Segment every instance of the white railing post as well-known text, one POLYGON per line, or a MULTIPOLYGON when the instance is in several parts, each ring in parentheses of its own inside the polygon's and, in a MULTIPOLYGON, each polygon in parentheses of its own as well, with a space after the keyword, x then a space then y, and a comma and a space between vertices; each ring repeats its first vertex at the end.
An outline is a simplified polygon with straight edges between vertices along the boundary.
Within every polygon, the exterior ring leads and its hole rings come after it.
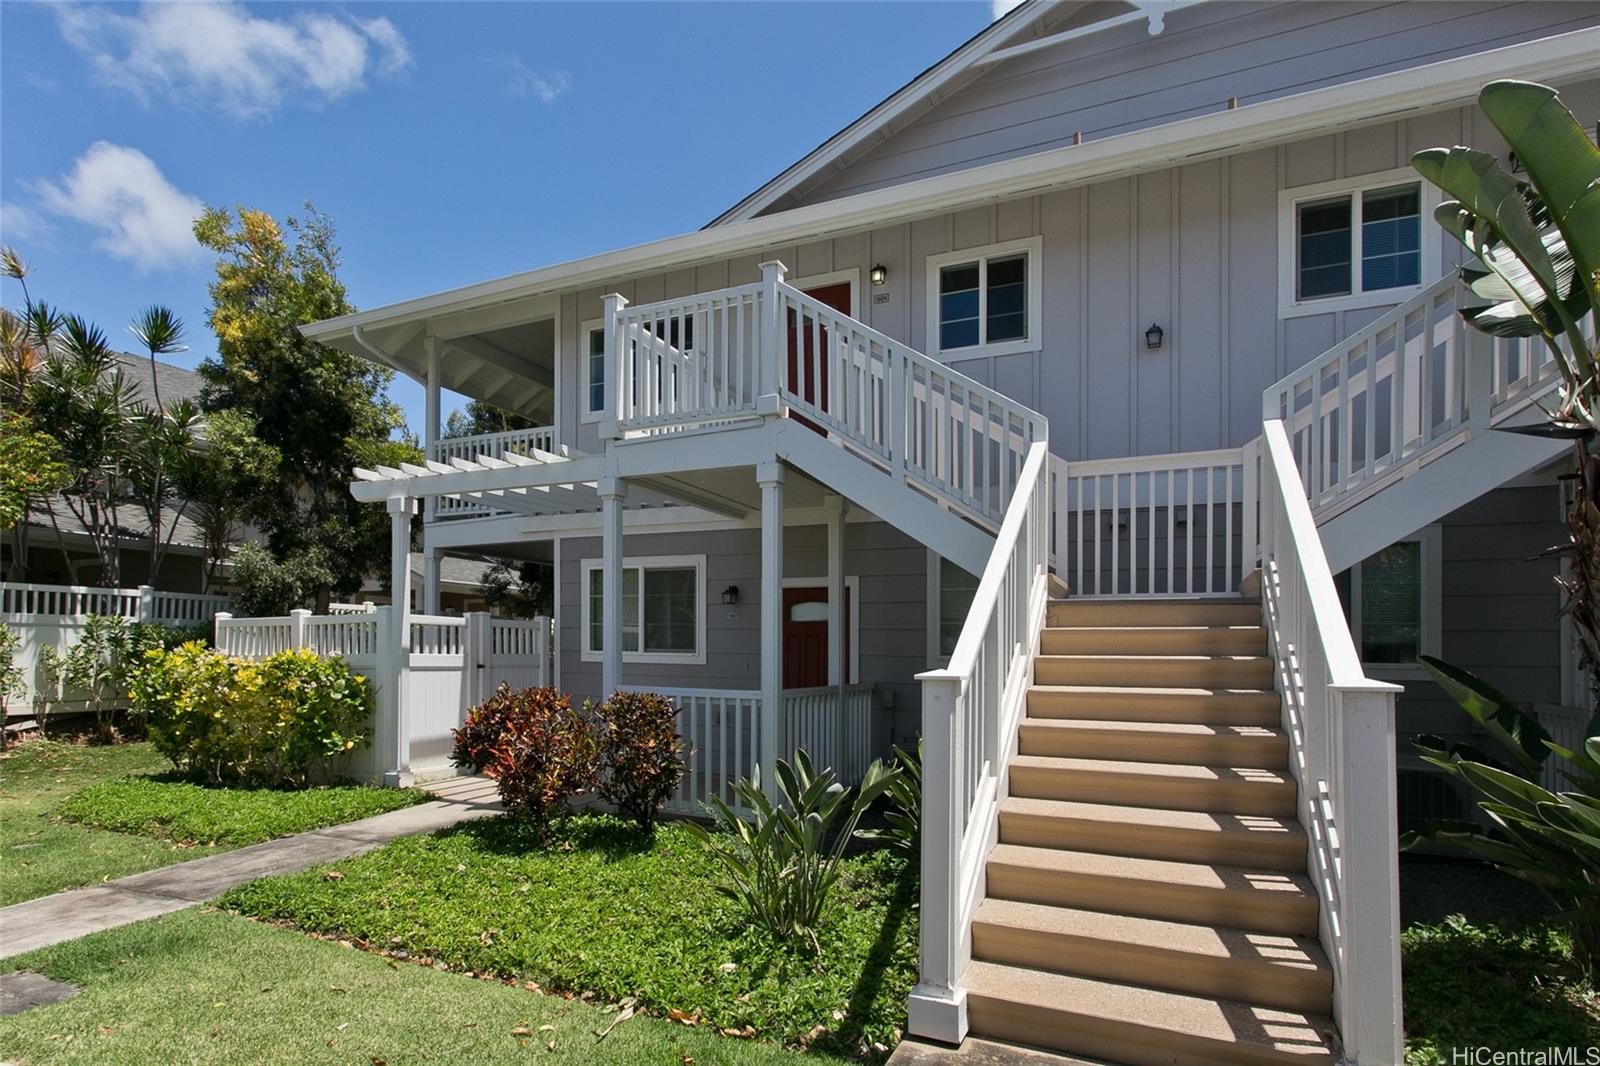
POLYGON ((1465 406, 1464 419, 1475 433, 1488 428, 1492 411, 1495 383, 1495 338, 1476 329, 1465 328, 1463 368, 1465 391, 1465 406))
POLYGON ((537 615, 532 620, 537 637, 537 681, 540 686, 548 686, 554 684, 551 639, 553 621, 550 616, 537 615))
POLYGON ((960 1044, 968 1029, 966 991, 958 986, 961 912, 960 857, 964 818, 958 785, 964 774, 957 723, 962 678, 943 671, 922 674, 922 733, 924 756, 919 938, 921 974, 908 1000, 908 1031, 949 1044, 960 1044))
POLYGON ((1395 703, 1393 686, 1332 686, 1329 693, 1334 717, 1340 724, 1338 815, 1341 824, 1344 957, 1338 995, 1341 1032, 1350 1062, 1382 1064, 1403 1062, 1403 1018, 1401 998, 1395 703))
MULTIPOLYGON (((630 416, 626 401, 632 394, 633 371, 630 345, 628 345, 620 327, 619 316, 629 303, 625 297, 614 292, 604 296, 604 329, 605 345, 604 368, 604 414, 600 429, 601 439, 620 439, 621 433, 617 424, 630 416)), ((580 367, 580 372, 586 373, 587 365, 580 367)))
POLYGON ((756 362, 757 388, 757 412, 763 414, 775 414, 782 408, 779 396, 780 377, 779 366, 786 353, 785 319, 781 291, 786 275, 786 267, 781 261, 771 260, 760 264, 762 275, 762 324, 756 362))
POLYGON ((234 653, 231 647, 231 628, 229 624, 234 616, 228 612, 216 612, 213 617, 212 637, 215 648, 225 655, 233 655, 234 653))
POLYGON ((463 614, 463 675, 461 715, 464 720, 466 713, 485 699, 484 682, 493 651, 491 627, 493 623, 488 612, 474 611, 463 614))
POLYGON ((142 622, 153 622, 157 620, 156 609, 156 590, 151 586, 147 584, 138 586, 138 620, 142 622))
MULTIPOLYGON (((1245 444, 1241 450, 1242 469, 1241 544, 1241 579, 1248 576, 1258 565, 1260 558, 1258 539, 1258 532, 1262 511, 1260 504, 1259 467, 1260 437, 1245 444)), ((1169 481, 1168 507, 1175 507, 1169 481)))
POLYGON ((908 442, 907 421, 910 389, 908 361, 897 352, 890 350, 886 352, 889 360, 889 396, 889 445, 893 476, 898 480, 902 479, 905 473, 908 442))
POLYGON ((301 607, 290 611, 290 634, 289 647, 293 650, 300 650, 306 647, 306 624, 312 612, 301 607))

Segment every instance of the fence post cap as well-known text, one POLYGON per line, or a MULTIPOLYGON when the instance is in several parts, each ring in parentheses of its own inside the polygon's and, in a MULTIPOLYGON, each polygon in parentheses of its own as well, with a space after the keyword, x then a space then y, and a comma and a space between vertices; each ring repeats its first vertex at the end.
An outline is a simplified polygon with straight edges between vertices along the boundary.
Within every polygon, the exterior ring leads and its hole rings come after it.
POLYGON ((309 617, 312 613, 310 609, 302 608, 296 608, 291 610, 290 615, 309 617))

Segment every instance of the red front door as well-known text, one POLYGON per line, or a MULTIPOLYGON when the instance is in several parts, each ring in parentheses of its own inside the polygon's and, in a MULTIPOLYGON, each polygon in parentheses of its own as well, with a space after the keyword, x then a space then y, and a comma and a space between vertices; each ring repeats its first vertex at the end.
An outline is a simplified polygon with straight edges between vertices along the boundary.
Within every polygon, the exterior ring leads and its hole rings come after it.
MULTIPOLYGON (((828 389, 829 372, 826 357, 829 350, 827 330, 817 327, 808 320, 797 321, 796 313, 790 312, 788 326, 788 348, 787 383, 790 391, 806 402, 825 412, 829 410, 828 389)), ((851 310, 851 282, 843 282, 804 290, 806 295, 848 316, 851 310)), ((796 414, 794 419, 819 432, 824 432, 815 422, 796 414)))
MULTIPOLYGON (((783 592, 783 687, 787 689, 820 687, 828 684, 827 589, 823 587, 785 588, 783 592)), ((849 633, 851 604, 848 589, 845 594, 844 613, 845 633, 849 633)), ((850 671, 848 638, 845 643, 844 677, 848 679, 850 671)))

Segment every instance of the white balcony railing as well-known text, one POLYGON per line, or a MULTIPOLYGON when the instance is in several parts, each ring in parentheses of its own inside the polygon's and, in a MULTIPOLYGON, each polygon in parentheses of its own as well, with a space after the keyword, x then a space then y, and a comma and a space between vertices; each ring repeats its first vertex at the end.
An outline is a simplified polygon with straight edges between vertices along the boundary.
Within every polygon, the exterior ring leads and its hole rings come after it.
POLYGON ((1261 461, 1261 545, 1265 614, 1277 666, 1285 729, 1291 743, 1291 769, 1298 782, 1299 818, 1310 839, 1310 873, 1320 901, 1321 940, 1334 970, 1334 1013, 1350 1062, 1401 1062, 1401 1035, 1395 703, 1400 687, 1367 679, 1357 655, 1284 424, 1270 419, 1264 425, 1261 461))
MULTIPOLYGON (((474 462, 481 456, 501 461, 507 453, 530 456, 537 452, 554 453, 556 449, 556 433, 553 425, 501 432, 439 439, 429 450, 428 459, 448 465, 454 460, 474 462)), ((442 517, 477 517, 498 513, 495 509, 478 501, 439 496, 436 501, 435 514, 442 517)))
POLYGON ((608 380, 616 381, 610 401, 619 434, 633 436, 674 432, 776 413, 780 402, 793 416, 886 471, 995 526, 1002 519, 1030 444, 1044 436, 1044 419, 1026 407, 785 284, 780 264, 766 264, 763 282, 639 306, 614 298, 608 302, 608 380), (763 397, 771 397, 772 410, 762 410, 763 397))

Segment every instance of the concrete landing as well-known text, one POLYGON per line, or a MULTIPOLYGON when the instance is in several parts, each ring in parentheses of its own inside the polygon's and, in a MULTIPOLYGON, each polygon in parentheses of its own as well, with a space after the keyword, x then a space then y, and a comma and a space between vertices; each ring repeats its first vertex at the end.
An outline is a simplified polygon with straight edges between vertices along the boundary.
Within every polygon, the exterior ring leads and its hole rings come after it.
POLYGON ((78 994, 80 990, 77 986, 49 978, 41 974, 27 971, 0 974, 0 1017, 17 1014, 35 1007, 61 1002, 78 994))
POLYGON ((1029 1047, 968 1037, 958 1049, 909 1037, 898 1045, 887 1061, 887 1066, 1107 1066, 1099 1061, 1076 1058, 1029 1047))
POLYGON ((366 852, 399 838, 444 829, 466 821, 502 813, 491 783, 488 791, 459 784, 481 779, 457 778, 440 784, 452 785, 449 797, 345 824, 304 833, 121 878, 87 888, 66 891, 0 909, 0 959, 45 947, 92 933, 177 910, 215 898, 234 886, 260 877, 287 874, 366 852))

